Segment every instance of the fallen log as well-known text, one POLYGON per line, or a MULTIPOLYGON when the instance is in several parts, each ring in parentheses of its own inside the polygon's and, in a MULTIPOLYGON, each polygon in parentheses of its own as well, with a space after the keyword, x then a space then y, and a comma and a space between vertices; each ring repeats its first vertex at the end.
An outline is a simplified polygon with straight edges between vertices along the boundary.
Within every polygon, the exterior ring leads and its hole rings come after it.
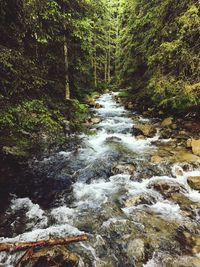
POLYGON ((19 251, 26 250, 32 248, 39 248, 47 246, 51 246, 62 245, 74 242, 86 241, 88 240, 88 236, 86 235, 80 235, 78 236, 74 236, 61 238, 57 239, 41 240, 33 242, 25 242, 7 243, 0 243, 0 252, 5 251, 9 252, 12 251, 19 251))

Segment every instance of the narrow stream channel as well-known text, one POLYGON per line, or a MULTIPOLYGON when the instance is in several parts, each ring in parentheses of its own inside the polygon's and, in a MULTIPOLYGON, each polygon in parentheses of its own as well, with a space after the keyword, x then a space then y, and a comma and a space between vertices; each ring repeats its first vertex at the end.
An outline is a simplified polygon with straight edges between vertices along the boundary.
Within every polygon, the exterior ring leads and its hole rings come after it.
MULTIPOLYGON (((75 151, 60 151, 57 155, 42 161, 41 166, 62 166, 56 179, 71 176, 74 182, 70 194, 64 186, 68 186, 63 182, 63 188, 57 194, 48 208, 44 209, 29 198, 18 198, 14 196, 6 213, 4 219, 9 225, 10 235, 1 237, 0 242, 32 241, 49 238, 51 236, 61 237, 67 235, 87 233, 90 237, 90 241, 70 246, 71 249, 79 254, 81 258, 79 266, 103 266, 107 267, 116 266, 126 267, 133 266, 159 267, 164 265, 163 260, 167 257, 185 257, 185 253, 176 237, 178 230, 182 227, 196 233, 199 233, 199 214, 200 192, 191 189, 187 183, 187 177, 193 175, 200 175, 200 171, 191 169, 186 170, 181 166, 174 164, 170 165, 164 164, 151 164, 150 157, 169 140, 159 140, 159 131, 151 138, 137 139, 134 135, 133 128, 134 124, 150 122, 137 114, 132 114, 114 100, 114 94, 104 94, 97 101, 101 108, 94 110, 100 122, 92 126, 93 135, 81 136, 82 140, 79 148, 75 151), (183 205, 170 197, 169 190, 174 190, 178 196, 196 204, 192 208, 184 209, 183 205)), ((14 266, 22 253, 9 254, 0 252, 0 266, 14 266)))

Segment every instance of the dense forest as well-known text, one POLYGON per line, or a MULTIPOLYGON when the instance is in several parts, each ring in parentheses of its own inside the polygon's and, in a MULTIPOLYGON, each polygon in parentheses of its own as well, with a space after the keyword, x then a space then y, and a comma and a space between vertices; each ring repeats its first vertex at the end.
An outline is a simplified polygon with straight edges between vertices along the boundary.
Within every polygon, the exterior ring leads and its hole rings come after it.
POLYGON ((159 1, 125 1, 121 18, 120 51, 118 60, 118 64, 120 73, 120 82, 122 87, 130 87, 133 92, 141 97, 148 97, 161 108, 171 109, 177 111, 186 109, 190 107, 198 106, 200 102, 200 86, 199 82, 200 74, 200 49, 199 45, 200 41, 200 32, 199 1, 173 1, 169 0, 159 1))
POLYGON ((0 118, 1 145, 16 145, 24 148, 34 146, 39 136, 44 139, 50 137, 49 141, 62 142, 61 130, 69 127, 68 122, 70 120, 70 131, 76 131, 79 127, 88 107, 81 102, 87 103, 87 98, 96 90, 102 91, 110 84, 113 67, 114 49, 113 38, 115 39, 115 32, 111 22, 112 16, 110 8, 102 1, 54 1, 50 0, 38 1, 8 0, 10 1, 1 1, 0 8, 1 16, 1 24, 0 28, 1 36, 0 59, 1 63, 0 68, 1 83, 0 88, 1 113, 0 118))

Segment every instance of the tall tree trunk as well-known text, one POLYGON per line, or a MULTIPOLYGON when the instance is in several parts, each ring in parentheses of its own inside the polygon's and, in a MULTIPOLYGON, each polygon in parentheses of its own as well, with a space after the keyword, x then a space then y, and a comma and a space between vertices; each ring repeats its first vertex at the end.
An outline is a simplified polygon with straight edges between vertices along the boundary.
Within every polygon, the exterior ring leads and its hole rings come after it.
POLYGON ((65 73, 65 100, 70 99, 70 93, 69 76, 69 69, 68 52, 68 48, 67 39, 65 31, 66 31, 66 27, 64 24, 64 41, 63 45, 64 53, 64 57, 65 73))
POLYGON ((93 62, 94 66, 94 84, 96 88, 97 86, 97 58, 96 43, 96 37, 94 41, 95 43, 95 50, 93 62))
POLYGON ((105 84, 107 81, 107 77, 108 63, 108 55, 106 50, 105 60, 105 64, 104 75, 105 84))
POLYGON ((110 42, 111 34, 111 30, 109 26, 108 44, 108 48, 109 46, 108 51, 108 83, 110 83, 111 79, 111 40, 110 42))

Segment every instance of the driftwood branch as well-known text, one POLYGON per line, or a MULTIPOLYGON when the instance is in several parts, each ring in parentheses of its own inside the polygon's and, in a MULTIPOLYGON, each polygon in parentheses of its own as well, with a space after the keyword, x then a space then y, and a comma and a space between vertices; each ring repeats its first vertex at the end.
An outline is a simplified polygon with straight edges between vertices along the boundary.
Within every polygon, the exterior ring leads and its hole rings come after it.
POLYGON ((31 248, 26 251, 26 252, 20 259, 16 265, 16 267, 22 267, 22 263, 27 260, 31 257, 33 253, 33 249, 31 248))
POLYGON ((88 236, 86 235, 79 235, 81 236, 76 236, 66 237, 58 239, 41 240, 39 241, 34 242, 10 243, 1 243, 0 246, 0 252, 5 251, 9 252, 10 251, 21 251, 26 250, 32 248, 36 248, 48 246, 62 245, 70 243, 75 242, 85 241, 88 240, 88 236))

